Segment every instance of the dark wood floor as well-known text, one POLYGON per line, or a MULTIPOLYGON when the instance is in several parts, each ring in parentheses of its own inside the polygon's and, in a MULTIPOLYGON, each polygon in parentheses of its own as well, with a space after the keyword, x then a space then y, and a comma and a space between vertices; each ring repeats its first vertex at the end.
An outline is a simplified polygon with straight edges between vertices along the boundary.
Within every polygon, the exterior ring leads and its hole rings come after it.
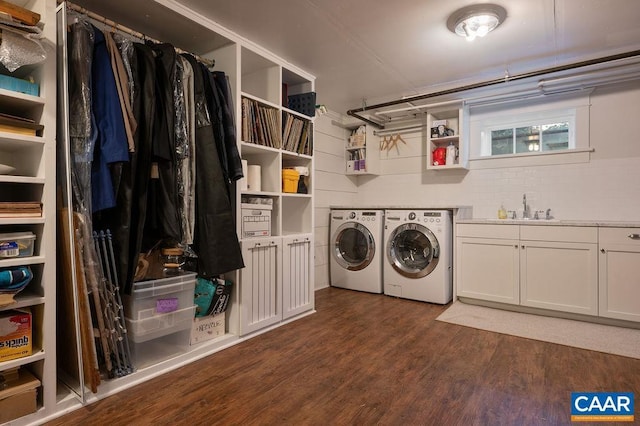
POLYGON ((441 322, 434 319, 447 307, 328 287, 316 293, 316 313, 76 411, 49 424, 54 425, 88 424, 223 425, 547 425, 570 424, 570 392, 575 391, 611 391, 640 393, 640 360, 493 333, 441 322))

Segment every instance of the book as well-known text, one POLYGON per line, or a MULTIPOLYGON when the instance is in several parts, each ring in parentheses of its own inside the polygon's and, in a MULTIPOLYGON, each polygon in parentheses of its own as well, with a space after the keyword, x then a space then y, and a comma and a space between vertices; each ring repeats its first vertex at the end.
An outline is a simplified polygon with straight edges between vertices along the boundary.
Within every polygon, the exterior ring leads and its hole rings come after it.
POLYGON ((7 218, 30 217, 42 217, 42 212, 40 211, 15 211, 17 212, 9 211, 0 211, 0 218, 7 218))
POLYGON ((37 124, 30 120, 25 118, 12 116, 8 114, 0 114, 0 132, 5 132, 32 136, 36 136, 44 129, 44 125, 37 124))
POLYGON ((24 8, 6 1, 0 0, 0 12, 5 13, 12 17, 14 19, 25 24, 32 26, 36 25, 40 21, 41 17, 40 14, 36 13, 24 8))

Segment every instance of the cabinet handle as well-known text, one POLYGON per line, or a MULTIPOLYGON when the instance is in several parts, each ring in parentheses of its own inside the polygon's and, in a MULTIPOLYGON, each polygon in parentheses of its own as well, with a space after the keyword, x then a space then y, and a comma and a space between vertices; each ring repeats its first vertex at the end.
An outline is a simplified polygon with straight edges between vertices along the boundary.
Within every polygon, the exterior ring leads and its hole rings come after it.
POLYGON ((640 234, 632 233, 634 234, 630 234, 629 233, 628 238, 633 239, 640 239, 640 234))
POLYGON ((525 245, 522 245, 521 248, 524 249, 525 249, 525 245))
POLYGON ((600 252, 603 254, 607 253, 606 252, 604 248, 603 248, 599 250, 601 251, 600 252))
POLYGON ((516 244, 515 246, 514 244, 514 248, 518 249, 516 248, 520 247, 516 244))

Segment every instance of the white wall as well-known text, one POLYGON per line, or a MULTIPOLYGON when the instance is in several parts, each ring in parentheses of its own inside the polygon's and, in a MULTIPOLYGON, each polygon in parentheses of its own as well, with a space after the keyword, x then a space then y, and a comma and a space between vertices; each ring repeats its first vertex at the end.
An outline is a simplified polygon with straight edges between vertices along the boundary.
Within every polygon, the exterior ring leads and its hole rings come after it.
POLYGON ((348 205, 352 204, 356 198, 358 189, 353 180, 345 176, 345 143, 348 133, 342 128, 331 124, 333 120, 341 121, 341 117, 331 112, 324 115, 318 115, 315 120, 314 153, 315 166, 314 177, 315 227, 314 233, 315 247, 315 288, 319 289, 329 286, 329 251, 328 247, 329 233, 329 209, 331 205, 341 204, 348 205))
POLYGON ((590 145, 594 150, 589 163, 488 169, 474 169, 467 171, 424 171, 426 154, 421 134, 402 136, 412 147, 400 146, 400 152, 382 153, 381 164, 383 175, 361 183, 358 189, 357 205, 420 205, 425 207, 449 205, 472 205, 474 216, 480 218, 494 218, 502 202, 506 209, 522 210, 522 193, 526 193, 532 209, 551 209, 555 218, 582 220, 640 221, 640 81, 621 86, 596 89, 591 96, 590 121, 590 145))
POLYGON ((400 143, 397 149, 381 152, 381 175, 374 177, 359 177, 353 181, 343 175, 344 165, 343 144, 347 134, 324 116, 316 119, 316 255, 316 289, 328 285, 328 248, 328 209, 329 205, 378 206, 438 206, 472 205, 474 218, 495 218, 501 203, 509 210, 522 210, 522 196, 525 192, 532 209, 552 209, 553 216, 563 220, 640 221, 640 80, 623 85, 600 88, 591 93, 590 124, 590 145, 594 150, 588 163, 487 169, 425 171, 425 136, 421 133, 406 134, 402 136, 408 145, 400 143))

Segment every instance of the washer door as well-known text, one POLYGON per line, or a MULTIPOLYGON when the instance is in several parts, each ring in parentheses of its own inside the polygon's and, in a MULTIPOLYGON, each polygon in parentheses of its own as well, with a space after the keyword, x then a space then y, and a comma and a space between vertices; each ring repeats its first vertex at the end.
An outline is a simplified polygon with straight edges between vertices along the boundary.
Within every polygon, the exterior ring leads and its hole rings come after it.
POLYGON ((408 223, 399 226, 392 232, 388 240, 387 251, 387 257, 390 263, 397 272, 406 277, 411 278, 420 278, 425 276, 432 272, 438 263, 440 252, 438 240, 431 230, 420 224, 412 223, 408 223))
POLYGON ((356 271, 366 268, 371 262, 375 253, 375 243, 374 238, 369 229, 357 222, 348 222, 343 224, 336 230, 333 248, 333 255, 338 264, 347 270, 356 271))

